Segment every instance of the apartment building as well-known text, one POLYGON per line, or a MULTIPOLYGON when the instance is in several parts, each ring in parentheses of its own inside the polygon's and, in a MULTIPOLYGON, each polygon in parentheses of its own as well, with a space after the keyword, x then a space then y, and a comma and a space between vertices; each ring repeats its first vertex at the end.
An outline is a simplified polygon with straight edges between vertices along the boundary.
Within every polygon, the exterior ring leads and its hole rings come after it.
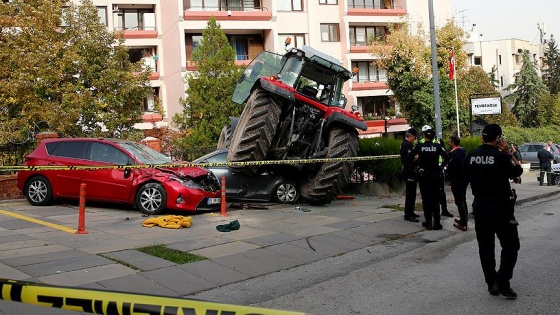
POLYGON ((504 90, 511 84, 515 83, 515 76, 521 69, 522 66, 523 52, 528 51, 539 75, 542 76, 541 70, 543 66, 544 49, 543 45, 534 45, 527 41, 518 39, 508 39, 484 41, 478 32, 470 35, 470 40, 464 47, 467 54, 467 66, 479 66, 487 73, 491 72, 494 66, 496 70, 496 79, 499 80, 497 89, 503 97, 512 93, 504 90))
MULTIPOLYGON (((387 84, 386 71, 370 65, 374 57, 367 52, 368 40, 371 35, 382 38, 386 35, 388 23, 397 23, 408 19, 414 25, 420 21, 428 32, 429 23, 428 2, 415 0, 94 0, 94 4, 98 7, 100 18, 105 21, 109 29, 124 32, 125 44, 130 47, 132 61, 143 60, 154 70, 150 80, 155 95, 145 100, 143 122, 137 125, 141 130, 169 124, 173 116, 183 110, 178 100, 185 97, 185 74, 196 70, 190 61, 193 50, 199 43, 210 16, 215 17, 237 53, 236 62, 240 65, 248 64, 252 58, 264 50, 284 53, 284 40, 289 36, 296 47, 307 45, 331 55, 340 60, 347 69, 356 69, 358 74, 344 87, 348 101, 347 108, 356 105, 365 117, 374 121, 366 134, 377 136, 387 132, 401 132, 407 127, 405 119, 393 119, 399 108, 391 99, 392 93, 387 84), (163 117, 153 112, 156 99, 160 101, 165 113, 163 117)), ((451 0, 434 0, 434 11, 437 26, 452 18, 451 0)))

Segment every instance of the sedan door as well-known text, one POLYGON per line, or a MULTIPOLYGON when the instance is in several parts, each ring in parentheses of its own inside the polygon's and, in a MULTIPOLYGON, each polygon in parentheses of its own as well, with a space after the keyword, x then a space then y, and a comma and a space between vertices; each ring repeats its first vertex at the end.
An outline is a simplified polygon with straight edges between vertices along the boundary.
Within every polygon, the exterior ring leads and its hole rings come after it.
MULTIPOLYGON (((124 169, 110 168, 112 169, 105 169, 89 170, 85 171, 84 181, 87 185, 87 198, 103 201, 116 202, 124 202, 128 201, 131 193, 133 177, 134 172, 126 173, 124 169)), ((93 166, 113 166, 130 164, 132 159, 122 151, 116 147, 105 143, 96 142, 92 142, 90 150, 88 153, 88 159, 93 166)))

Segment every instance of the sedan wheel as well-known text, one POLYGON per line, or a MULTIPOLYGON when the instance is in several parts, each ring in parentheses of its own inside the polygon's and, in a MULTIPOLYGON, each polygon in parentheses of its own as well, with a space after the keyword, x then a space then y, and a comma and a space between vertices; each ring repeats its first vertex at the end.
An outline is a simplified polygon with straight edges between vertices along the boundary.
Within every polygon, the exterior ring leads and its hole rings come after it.
POLYGON ((276 202, 281 203, 291 203, 296 202, 299 197, 299 193, 297 189, 294 184, 286 182, 287 183, 282 183, 276 186, 276 187, 273 192, 273 198, 276 202))
POLYGON ((164 210, 166 206, 167 198, 165 190, 161 184, 157 183, 148 183, 141 187, 138 191, 136 198, 136 204, 141 212, 145 214, 155 215, 160 213, 164 210))
POLYGON ((41 176, 37 176, 29 180, 25 187, 24 192, 25 196, 29 203, 35 206, 39 206, 48 205, 52 200, 52 190, 51 186, 49 182, 45 177, 41 176))

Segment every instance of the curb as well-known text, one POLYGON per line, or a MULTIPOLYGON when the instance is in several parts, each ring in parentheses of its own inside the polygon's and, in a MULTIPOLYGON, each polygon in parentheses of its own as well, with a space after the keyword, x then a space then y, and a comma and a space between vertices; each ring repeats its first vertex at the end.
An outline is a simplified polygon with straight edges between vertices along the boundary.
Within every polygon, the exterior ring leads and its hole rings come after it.
POLYGON ((549 197, 560 194, 560 190, 558 191, 554 191, 541 194, 533 196, 520 200, 519 199, 516 203, 516 205, 521 205, 525 203, 531 202, 537 200, 549 197))

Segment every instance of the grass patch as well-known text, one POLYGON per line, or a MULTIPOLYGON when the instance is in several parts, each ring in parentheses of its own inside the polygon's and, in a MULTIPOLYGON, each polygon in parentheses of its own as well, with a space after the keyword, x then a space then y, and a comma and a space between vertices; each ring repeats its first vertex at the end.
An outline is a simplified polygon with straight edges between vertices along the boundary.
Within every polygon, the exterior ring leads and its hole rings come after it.
POLYGON ((152 245, 144 247, 136 248, 138 251, 157 257, 179 264, 189 263, 207 259, 206 257, 177 250, 169 248, 162 244, 157 245, 152 245))

